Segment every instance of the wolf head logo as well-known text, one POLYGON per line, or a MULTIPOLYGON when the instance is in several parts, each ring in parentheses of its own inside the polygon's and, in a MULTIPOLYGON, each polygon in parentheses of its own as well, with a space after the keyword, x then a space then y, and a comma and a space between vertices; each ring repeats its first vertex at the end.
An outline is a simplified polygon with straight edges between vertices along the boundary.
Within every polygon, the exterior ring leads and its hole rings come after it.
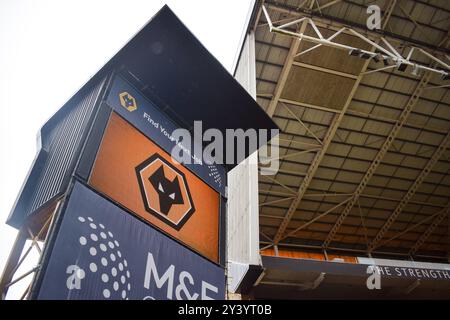
POLYGON ((125 106, 128 107, 132 107, 134 105, 134 101, 131 99, 129 95, 124 95, 123 99, 124 101, 125 106))
POLYGON ((126 109, 130 112, 135 111, 137 108, 136 99, 127 92, 123 92, 119 94, 119 96, 120 104, 126 109))
POLYGON ((184 204, 183 198, 181 192, 179 181, 177 176, 173 181, 166 178, 162 164, 149 179, 150 182, 157 192, 159 196, 160 209, 163 214, 167 215, 169 211, 173 204, 184 204))
POLYGON ((189 219, 195 211, 195 205, 194 205, 187 179, 183 171, 166 158, 154 152, 148 159, 144 161, 135 168, 145 210, 176 230, 180 230, 189 219))

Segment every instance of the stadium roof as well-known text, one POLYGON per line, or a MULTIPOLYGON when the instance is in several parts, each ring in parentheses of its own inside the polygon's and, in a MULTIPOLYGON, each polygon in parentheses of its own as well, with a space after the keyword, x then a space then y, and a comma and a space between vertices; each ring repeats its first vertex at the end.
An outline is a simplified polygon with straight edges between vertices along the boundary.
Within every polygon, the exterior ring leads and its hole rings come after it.
POLYGON ((450 210, 450 153, 448 149, 450 138, 450 98, 447 81, 442 79, 448 71, 450 36, 450 1, 376 1, 381 9, 381 29, 371 31, 366 28, 367 6, 363 1, 343 0, 302 1, 297 0, 257 1, 250 28, 255 30, 256 48, 257 101, 280 127, 280 169, 276 176, 260 176, 259 181, 261 248, 283 246, 287 248, 314 249, 376 256, 407 257, 413 256, 418 259, 447 259, 450 246, 448 218, 450 210), (323 41, 336 33, 329 41, 373 53, 365 57, 360 51, 343 50, 323 41), (393 54, 391 61, 382 57, 384 50, 393 54), (410 64, 402 67, 398 56, 410 64), (306 39, 302 35, 317 39, 317 43, 306 39), (262 3, 267 11, 267 18, 262 9, 262 3), (306 17, 298 23, 288 23, 306 17), (275 28, 270 28, 268 17, 275 28))

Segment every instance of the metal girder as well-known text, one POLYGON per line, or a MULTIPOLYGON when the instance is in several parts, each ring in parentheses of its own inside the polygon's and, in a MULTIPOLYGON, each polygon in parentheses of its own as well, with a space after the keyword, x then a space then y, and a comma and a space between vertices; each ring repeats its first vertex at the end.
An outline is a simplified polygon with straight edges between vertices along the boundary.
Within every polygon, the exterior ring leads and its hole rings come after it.
MULTIPOLYGON (((263 9, 271 32, 275 32, 287 36, 295 37, 301 40, 316 44, 313 48, 309 49, 309 51, 322 45, 333 48, 346 51, 353 55, 355 55, 369 59, 373 59, 382 60, 386 63, 395 65, 398 67, 403 66, 405 68, 410 65, 413 69, 413 73, 417 75, 419 71, 429 71, 443 76, 444 78, 449 76, 450 68, 448 64, 420 48, 414 47, 410 50, 408 55, 404 58, 383 36, 379 39, 389 48, 387 49, 351 28, 345 28, 338 31, 335 34, 348 30, 350 33, 376 49, 379 52, 375 54, 373 49, 369 51, 362 47, 354 47, 334 40, 329 38, 324 38, 314 21, 307 17, 304 17, 277 27, 273 25, 264 7, 263 9), (441 65, 440 69, 434 66, 430 67, 424 64, 410 61, 413 51, 422 54, 441 65), (316 35, 311 36, 306 34, 302 31, 294 32, 287 28, 291 26, 291 25, 302 23, 302 28, 306 23, 315 31, 316 35)), ((328 73, 337 73, 334 71, 328 71, 328 73)))
POLYGON ((397 0, 390 0, 385 11, 385 16, 384 14, 383 19, 382 30, 384 30, 385 29, 390 19, 392 13, 397 3, 397 0))
POLYGON ((278 140, 283 142, 287 142, 291 144, 296 144, 305 145, 313 147, 320 147, 321 145, 313 143, 306 142, 300 141, 298 141, 291 139, 278 138, 278 140))
POLYGON ((364 233, 364 239, 367 247, 368 245, 369 247, 368 232, 368 228, 366 226, 363 213, 361 207, 359 200, 357 202, 359 214, 360 215, 361 225, 363 229, 364 233))
MULTIPOLYGON (((397 206, 394 211, 372 241, 368 249, 370 253, 378 244, 382 239, 384 235, 389 229, 403 209, 410 200, 424 180, 428 175, 433 167, 445 152, 450 143, 450 132, 448 132, 433 155, 425 166, 417 179, 397 206)), ((409 254, 414 254, 423 244, 429 236, 441 222, 443 218, 440 214, 411 249, 409 254)), ((427 56, 436 63, 440 62, 426 52, 421 49, 419 49, 427 56)), ((444 38, 444 40, 449 39, 450 35, 450 30, 444 38)), ((428 88, 426 85, 424 89, 428 88)))
POLYGON ((390 133, 377 154, 357 188, 356 188, 353 199, 348 203, 331 230, 323 244, 325 248, 329 246, 330 242, 332 241, 343 222, 359 198, 371 178, 380 164, 385 155, 388 151, 401 129, 406 122, 411 111, 419 100, 419 98, 430 79, 431 73, 426 72, 422 77, 419 83, 408 101, 399 118, 392 128, 390 133))
POLYGON ((285 216, 285 217, 280 225, 273 242, 278 243, 282 237, 291 219, 304 195, 312 180, 318 168, 320 163, 324 156, 332 140, 340 122, 342 120, 343 114, 338 114, 340 115, 334 117, 332 124, 323 141, 323 146, 316 155, 313 160, 306 175, 303 180, 297 192, 297 196, 292 202, 285 216))
POLYGON ((0 279, 0 301, 6 298, 7 291, 8 289, 8 285, 12 280, 16 269, 19 264, 23 248, 25 245, 27 238, 24 229, 20 229, 16 237, 13 247, 7 260, 2 275, 0 279))
MULTIPOLYGON (((399 199, 388 197, 375 195, 365 194, 364 193, 359 196, 365 198, 384 200, 389 201, 394 201, 396 202, 401 200, 399 199)), ((418 201, 410 201, 411 204, 413 204, 425 206, 442 208, 446 206, 441 204, 428 202, 418 201)))
POLYGON ((310 130, 308 126, 306 126, 302 120, 285 104, 283 104, 283 105, 289 114, 293 116, 308 133, 321 145, 323 144, 322 142, 312 130, 310 130))
POLYGON ((450 142, 450 131, 444 138, 438 147, 417 178, 411 186, 406 194, 402 199, 370 244, 368 250, 370 252, 377 247, 379 243, 383 238, 386 233, 413 196, 419 187, 431 171, 431 170, 446 150, 450 142))
MULTIPOLYGON (((262 14, 262 7, 264 4, 265 0, 261 0, 261 1, 259 5, 258 11, 257 11, 253 26, 253 31, 255 31, 258 26, 260 19, 260 18, 262 14)), ((258 5, 257 3, 256 5, 258 5)))
POLYGON ((282 174, 293 176, 305 176, 306 174, 306 172, 303 172, 295 170, 278 169, 276 172, 282 174))
POLYGON ((449 203, 446 208, 446 209, 441 212, 442 213, 438 215, 433 222, 427 229, 419 238, 409 251, 409 255, 414 255, 420 248, 434 231, 436 228, 442 221, 446 216, 450 214, 450 203, 449 203))
POLYGON ((313 152, 320 150, 320 146, 319 148, 313 148, 296 152, 283 155, 276 157, 261 157, 259 158, 267 162, 275 160, 279 160, 291 157, 297 156, 308 153, 313 152))
POLYGON ((378 246, 379 247, 385 246, 385 245, 394 240, 411 231, 412 230, 425 223, 432 219, 433 219, 442 214, 443 211, 446 211, 445 207, 444 209, 440 210, 434 214, 423 219, 415 224, 408 227, 402 231, 398 233, 394 236, 388 239, 378 246))
MULTIPOLYGON (((323 146, 317 153, 312 162, 307 173, 300 186, 297 193, 297 197, 293 200, 289 208, 274 237, 274 243, 278 243, 283 236, 289 223, 311 182, 334 137, 337 130, 342 120, 361 81, 363 77, 363 72, 365 72, 371 60, 366 60, 361 70, 359 75, 355 81, 347 99, 340 112, 335 115, 327 132, 324 139, 322 140, 323 146)), ((395 1, 391 1, 388 6, 387 14, 392 11, 395 5, 395 1)), ((386 26, 388 19, 384 19, 382 28, 386 26)), ((375 47, 371 49, 374 51, 375 47)), ((267 12, 264 13, 268 16, 267 12)))
MULTIPOLYGON (((375 115, 370 114, 363 112, 358 111, 356 110, 348 109, 347 112, 348 115, 352 115, 356 117, 364 117, 373 120, 382 122, 386 122, 394 125, 397 120, 392 118, 375 115)), ((408 127, 419 130, 424 130, 440 134, 446 134, 447 130, 430 126, 425 124, 420 124, 409 122, 404 124, 405 127, 408 127)), ((428 87, 424 89, 428 89, 431 87, 428 87)))
POLYGON ((341 111, 336 109, 332 109, 327 107, 305 103, 287 99, 280 98, 279 101, 283 103, 306 108, 314 109, 327 112, 334 113, 336 114, 341 112, 341 111))
POLYGON ((346 203, 351 199, 349 198, 337 204, 331 208, 324 212, 318 215, 312 219, 307 222, 303 224, 299 227, 285 235, 279 241, 284 240, 284 239, 294 235, 299 231, 310 225, 316 221, 327 215, 332 212, 336 209, 340 207, 346 203))
MULTIPOLYGON (((363 118, 368 118, 368 119, 387 123, 394 124, 397 120, 392 118, 368 113, 348 108, 346 112, 347 115, 363 118)), ((335 109, 331 109, 323 106, 304 103, 286 99, 280 98, 279 102, 297 107, 300 107, 318 110, 333 113, 340 113, 340 110, 335 109)), ((423 130, 432 132, 440 134, 446 134, 447 130, 440 128, 428 125, 425 123, 420 124, 420 123, 409 122, 404 124, 404 126, 419 130, 423 130)), ((425 88, 426 90, 443 88, 450 87, 450 85, 442 85, 440 86, 429 86, 425 88)), ((273 94, 257 94, 258 97, 263 98, 271 98, 273 94)))
MULTIPOLYGON (((398 202, 402 199, 389 197, 370 194, 362 193, 359 198, 366 198, 370 199, 383 200, 393 202, 398 202)), ((438 203, 420 201, 416 201, 410 200, 409 204, 412 204, 430 207, 443 208, 446 206, 438 203)), ((308 197, 331 196, 349 196, 353 194, 344 193, 320 194, 306 193, 303 197, 308 197)), ((292 196, 294 193, 289 193, 277 192, 268 190, 260 189, 260 193, 272 194, 282 196, 292 196)), ((296 172, 281 169, 277 171, 280 173, 284 173, 288 174, 295 175, 296 172)), ((305 176, 307 174, 304 172, 302 172, 297 175, 305 176)))
MULTIPOLYGON (((272 117, 278 104, 278 102, 284 89, 285 84, 294 61, 296 55, 300 47, 301 39, 297 38, 293 38, 290 49, 288 53, 287 57, 275 89, 275 93, 269 105, 267 110, 267 114, 272 117)), ((297 30, 301 33, 305 31, 307 24, 306 22, 303 22, 297 30)), ((314 0, 312 0, 309 6, 310 9, 314 4, 314 0)), ((264 12, 266 10, 262 7, 264 12)))
POLYGON ((293 197, 286 197, 288 198, 284 198, 275 200, 262 203, 259 204, 260 207, 269 205, 278 203, 286 201, 295 198, 293 197))
POLYGON ((442 45, 438 47, 428 43, 420 41, 387 31, 385 29, 390 16, 395 6, 397 1, 390 1, 389 5, 384 11, 385 13, 382 20, 382 30, 368 30, 365 24, 360 24, 346 20, 321 14, 318 12, 314 12, 301 8, 296 8, 287 4, 283 4, 270 0, 265 0, 265 6, 277 12, 288 14, 294 17, 310 16, 317 22, 319 26, 328 27, 336 29, 340 29, 343 26, 347 26, 370 36, 378 40, 382 36, 388 40, 403 43, 408 43, 427 48, 435 52, 439 52, 443 54, 447 54, 447 50, 442 48, 442 45))
MULTIPOLYGON (((283 247, 290 248, 288 247, 294 248, 311 249, 323 251, 322 246, 316 245, 299 244, 291 243, 279 243, 278 246, 283 247)), ((352 252, 357 253, 366 254, 366 250, 362 249, 356 249, 352 247, 329 247, 329 250, 344 252, 349 253, 347 252, 352 252)), ((401 256, 406 257, 410 257, 409 253, 380 251, 376 251, 375 253, 384 255, 388 255, 396 257, 401 256)), ((442 256, 438 256, 425 254, 416 255, 416 257, 434 259, 441 259, 442 261, 442 256)), ((260 249, 261 250, 266 249, 272 247, 273 243, 266 241, 260 241, 260 245, 266 246, 260 249)))
MULTIPOLYGON (((13 279, 19 268, 27 258, 33 247, 37 249, 40 257, 42 254, 42 250, 38 243, 39 239, 44 238, 43 242, 45 247, 49 231, 54 222, 55 213, 59 211, 61 201, 58 201, 53 211, 49 215, 45 221, 40 227, 38 232, 35 236, 26 225, 23 225, 18 232, 17 237, 0 279, 0 300, 5 299, 9 288, 37 270, 41 266, 38 264, 27 272, 13 279), (27 250, 24 250, 27 238, 25 232, 29 233, 31 242, 28 246, 27 250)), ((22 300, 29 295, 31 287, 31 282, 30 284, 22 295, 21 300, 22 300)))
POLYGON ((319 12, 324 9, 334 5, 341 2, 343 0, 333 0, 329 2, 321 5, 313 9, 313 11, 319 11, 319 12))
POLYGON ((261 175, 261 177, 263 177, 270 181, 275 183, 279 185, 287 190, 291 193, 291 197, 293 195, 295 196, 296 194, 294 190, 293 190, 289 187, 275 179, 270 177, 269 175, 261 175))
POLYGON ((322 72, 352 79, 356 80, 357 79, 357 75, 347 73, 327 68, 322 67, 300 62, 294 61, 292 64, 298 67, 306 68, 308 69, 322 72))

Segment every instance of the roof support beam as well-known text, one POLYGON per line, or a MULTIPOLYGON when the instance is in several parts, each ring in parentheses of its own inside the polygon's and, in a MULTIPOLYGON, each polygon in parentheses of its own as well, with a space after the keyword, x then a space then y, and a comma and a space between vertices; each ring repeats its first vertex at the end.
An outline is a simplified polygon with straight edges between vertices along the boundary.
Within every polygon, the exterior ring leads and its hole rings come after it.
POLYGON ((354 206, 378 167, 394 141, 403 126, 406 122, 410 113, 419 100, 419 98, 430 79, 432 73, 426 72, 422 77, 419 83, 408 101, 399 118, 392 128, 390 133, 377 154, 357 188, 356 188, 353 199, 348 203, 331 230, 323 244, 326 249, 329 246, 343 222, 354 206))
MULTIPOLYGON (((343 118, 345 113, 348 108, 355 93, 363 77, 363 72, 365 72, 371 60, 366 60, 361 70, 359 75, 355 81, 347 99, 340 113, 335 115, 327 132, 323 141, 323 148, 317 153, 312 162, 307 173, 300 186, 297 193, 297 197, 292 202, 274 237, 274 243, 278 243, 282 239, 285 232, 290 221, 309 186, 318 168, 328 149, 343 118)), ((395 5, 389 5, 388 13, 392 11, 395 5)), ((384 19, 382 28, 386 26, 388 19, 384 19)), ((395 1, 391 1, 390 4, 395 3, 395 1)), ((374 51, 375 47, 370 50, 374 51)), ((350 200, 351 203, 354 200, 350 200)))
POLYGON ((427 229, 420 237, 415 244, 414 244, 409 252, 409 255, 415 255, 415 254, 425 242, 428 238, 434 231, 436 228, 442 221, 445 217, 446 216, 450 214, 450 203, 449 203, 446 208, 446 209, 442 211, 440 215, 437 216, 433 222, 427 229))
MULTIPOLYGON (((259 189, 259 193, 264 194, 283 197, 288 197, 292 195, 292 194, 282 192, 263 189, 259 189)), ((342 197, 346 196, 348 197, 354 194, 318 194, 308 193, 304 195, 305 198, 324 197, 334 196, 336 197, 340 196, 342 197)), ((386 197, 374 195, 362 194, 361 193, 360 198, 366 198, 398 202, 400 199, 386 197)), ((419 205, 428 207, 445 208, 445 205, 434 203, 430 203, 418 201, 410 201, 411 204, 419 205)))
MULTIPOLYGON (((396 119, 382 116, 371 114, 348 108, 346 112, 347 115, 352 115, 356 117, 365 118, 386 123, 395 124, 397 120, 396 119)), ((299 102, 297 101, 280 98, 279 102, 290 105, 318 110, 333 113, 338 113, 341 111, 336 109, 332 109, 322 106, 299 102)), ((405 127, 409 127, 415 129, 428 131, 440 134, 445 134, 448 132, 444 128, 440 128, 431 126, 424 123, 419 123, 409 122, 404 124, 405 127)), ((426 90, 431 89, 439 88, 450 87, 450 85, 444 85, 440 86, 429 86, 425 88, 426 90)), ((272 97, 272 94, 257 94, 258 97, 263 98, 272 97)))
POLYGON ((336 209, 340 207, 349 201, 352 198, 349 198, 341 202, 324 212, 320 214, 315 217, 294 230, 290 232, 281 238, 280 241, 285 239, 291 236, 293 236, 299 231, 305 228, 316 221, 332 212, 336 209))
MULTIPOLYGON (((431 170, 442 156, 447 149, 450 143, 450 133, 449 131, 441 142, 439 146, 430 159, 414 183, 409 189, 405 196, 402 199, 381 229, 377 234, 368 247, 369 253, 377 247, 379 242, 383 239, 384 234, 387 232, 404 208, 414 195, 419 187, 431 171, 431 170)), ((409 253, 413 254, 421 247, 428 237, 441 222, 444 217, 438 216, 423 235, 419 239, 411 249, 409 253)), ((445 37, 445 39, 449 39, 450 31, 445 37)), ((438 62, 433 57, 429 56, 434 62, 438 62)), ((427 88, 426 84, 423 89, 427 88)), ((426 77, 425 73, 424 77, 426 77)))
POLYGON ((295 140, 291 139, 278 138, 279 141, 286 142, 290 144, 294 144, 305 145, 313 147, 317 147, 318 148, 322 146, 319 144, 306 142, 300 141, 295 140))
POLYGON ((292 153, 287 153, 287 154, 276 157, 261 157, 259 158, 265 161, 268 162, 276 160, 287 159, 285 158, 293 157, 308 153, 313 152, 320 150, 320 148, 312 148, 310 149, 309 149, 292 153))
MULTIPOLYGON (((295 248, 316 249, 322 251, 323 249, 321 246, 315 245, 300 244, 288 243, 279 243, 278 246, 283 247, 290 248, 288 247, 295 248)), ((334 251, 351 252, 366 254, 366 251, 362 249, 357 249, 349 247, 330 247, 329 249, 334 251)), ((376 251, 377 254, 390 255, 395 257, 402 256, 408 257, 411 256, 407 253, 393 252, 380 251, 376 251)), ((441 259, 442 261, 442 256, 438 256, 422 254, 421 255, 417 255, 417 257, 436 259, 441 259)), ((270 242, 264 241, 260 241, 260 245, 268 245, 263 248, 269 248, 274 245, 270 242)))
POLYGON ((446 212, 446 208, 440 210, 434 214, 423 219, 415 224, 408 227, 402 231, 396 234, 396 235, 381 243, 378 247, 382 247, 389 243, 390 242, 398 238, 414 229, 427 222, 437 217, 443 213, 444 212, 446 212))
POLYGON ((287 197, 289 198, 284 198, 275 200, 262 203, 259 204, 260 207, 264 206, 278 203, 283 202, 287 200, 289 200, 295 197, 287 197))
POLYGON ((333 0, 329 2, 319 6, 313 9, 314 13, 316 11, 320 11, 319 12, 324 9, 341 2, 343 0, 333 0))
MULTIPOLYGON (((334 196, 328 195, 330 196, 323 195, 312 192, 310 193, 305 193, 304 198, 312 199, 310 201, 320 201, 313 198, 324 197, 341 197, 354 195, 351 193, 344 193, 340 194, 338 193, 334 196)), ((395 198, 365 194, 361 194, 360 198, 383 200, 397 203, 401 201, 401 198, 395 198)), ((423 206, 426 207, 443 208, 446 206, 438 203, 429 202, 417 201, 412 200, 408 203, 415 205, 423 206)), ((274 193, 268 192, 271 190, 261 189, 258 193, 265 194, 270 194, 276 196, 291 196, 294 194, 287 194, 283 192, 278 192, 274 193)), ((307 173, 302 172, 296 175, 294 171, 285 171, 279 173, 294 176, 298 176, 302 177, 307 173)), ((268 182, 260 181, 261 184, 266 185, 271 184, 268 182)), ((421 216, 427 216, 426 214, 420 213, 421 216)), ((325 181, 330 181, 328 180, 322 180, 325 181)), ((378 208, 377 206, 373 209, 378 208)), ((444 198, 443 196, 439 198, 444 198)))
MULTIPOLYGON (((310 18, 304 17, 277 27, 272 24, 265 8, 263 9, 269 24, 270 31, 297 38, 304 41, 315 43, 342 50, 364 57, 368 59, 377 58, 386 62, 396 64, 394 65, 405 67, 409 65, 414 68, 414 73, 416 74, 420 71, 429 71, 440 75, 445 78, 449 76, 449 71, 450 67, 443 61, 419 48, 416 50, 448 69, 445 71, 441 68, 429 67, 421 63, 415 63, 410 61, 411 55, 415 47, 411 50, 406 58, 402 56, 382 37, 380 38, 390 50, 386 49, 382 46, 368 38, 364 35, 350 28, 348 28, 351 34, 359 38, 367 44, 377 49, 380 53, 374 54, 373 49, 369 51, 361 47, 353 47, 346 44, 323 38, 323 37, 316 25, 310 18), (305 35, 304 32, 292 32, 286 28, 290 26, 302 22, 302 27, 306 22, 314 29, 316 36, 305 35)), ((318 48, 317 44, 314 48, 318 48)))
POLYGON ((310 103, 305 103, 287 99, 280 98, 279 101, 280 102, 296 106, 308 108, 323 111, 333 113, 339 113, 342 111, 335 109, 333 109, 326 107, 318 105, 308 104, 310 103))
POLYGON ((305 9, 299 8, 298 9, 292 6, 275 2, 271 0, 265 0, 265 6, 275 11, 291 15, 295 17, 311 16, 317 22, 321 23, 323 27, 331 26, 340 29, 344 25, 352 28, 378 39, 382 36, 388 40, 399 42, 406 42, 415 45, 428 48, 434 52, 439 52, 444 54, 448 54, 446 48, 438 48, 428 43, 403 36, 385 30, 386 25, 396 4, 396 1, 391 1, 388 8, 384 10, 383 23, 384 27, 380 30, 372 31, 367 29, 366 25, 356 23, 342 19, 338 19, 335 17, 324 15, 317 12, 312 12, 305 9))
POLYGON ((294 112, 290 110, 290 109, 287 105, 283 103, 282 105, 283 105, 290 115, 294 117, 300 124, 313 138, 317 140, 320 145, 323 145, 322 141, 318 138, 316 134, 307 126, 304 123, 294 112))
POLYGON ((334 116, 330 129, 329 129, 323 141, 323 147, 318 151, 311 164, 306 175, 301 184, 297 192, 297 196, 292 202, 284 218, 279 227, 274 239, 274 242, 277 243, 281 240, 286 229, 291 219, 304 195, 312 180, 326 152, 343 117, 343 113, 334 116))
POLYGON ((261 177, 263 177, 268 180, 279 185, 289 191, 290 191, 291 195, 296 195, 295 191, 284 184, 280 182, 273 178, 272 178, 268 175, 261 175, 261 177))
POLYGON ((428 175, 437 162, 441 157, 446 150, 450 142, 450 131, 444 138, 413 184, 411 186, 406 194, 402 199, 370 244, 368 249, 370 253, 373 249, 377 247, 379 243, 383 238, 385 234, 414 195, 417 190, 428 175))
POLYGON ((318 66, 316 66, 309 64, 308 64, 295 61, 294 60, 293 65, 300 67, 306 68, 312 70, 318 71, 331 74, 340 76, 353 79, 355 80, 357 79, 357 75, 347 73, 334 70, 318 66))
MULTIPOLYGON (((280 75, 280 77, 277 83, 274 95, 269 105, 267 110, 267 114, 271 117, 273 116, 279 100, 283 91, 289 74, 296 55, 300 47, 301 39, 297 38, 293 38, 292 41, 291 46, 284 65, 280 75)), ((304 33, 307 26, 307 22, 306 21, 301 24, 297 30, 300 33, 304 33)), ((314 0, 312 0, 309 6, 310 10, 314 4, 314 0)), ((265 10, 264 6, 262 10, 265 10)))
POLYGON ((306 172, 290 170, 283 169, 279 169, 278 168, 277 173, 288 175, 297 176, 305 176, 306 174, 306 172))

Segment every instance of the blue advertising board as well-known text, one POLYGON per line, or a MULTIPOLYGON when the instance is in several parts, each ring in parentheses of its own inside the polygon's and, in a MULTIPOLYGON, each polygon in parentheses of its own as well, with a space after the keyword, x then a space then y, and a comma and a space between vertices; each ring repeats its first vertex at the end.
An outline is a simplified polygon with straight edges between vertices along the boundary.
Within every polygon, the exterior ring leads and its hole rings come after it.
POLYGON ((70 196, 56 240, 44 272, 37 299, 143 299, 150 300, 224 299, 225 281, 224 269, 210 262, 154 229, 89 189, 77 181, 70 196))
MULTIPOLYGON (((170 154, 173 149, 177 144, 183 150, 190 151, 191 163, 184 163, 185 166, 192 171, 213 188, 220 193, 225 196, 226 172, 224 166, 213 164, 208 164, 202 161, 201 155, 194 155, 193 150, 193 146, 187 147, 183 145, 183 141, 178 141, 172 136, 172 132, 179 127, 154 105, 125 80, 119 76, 115 76, 109 93, 106 101, 109 106, 128 121, 141 132, 170 154)), ((195 144, 200 142, 192 142, 195 144)))

